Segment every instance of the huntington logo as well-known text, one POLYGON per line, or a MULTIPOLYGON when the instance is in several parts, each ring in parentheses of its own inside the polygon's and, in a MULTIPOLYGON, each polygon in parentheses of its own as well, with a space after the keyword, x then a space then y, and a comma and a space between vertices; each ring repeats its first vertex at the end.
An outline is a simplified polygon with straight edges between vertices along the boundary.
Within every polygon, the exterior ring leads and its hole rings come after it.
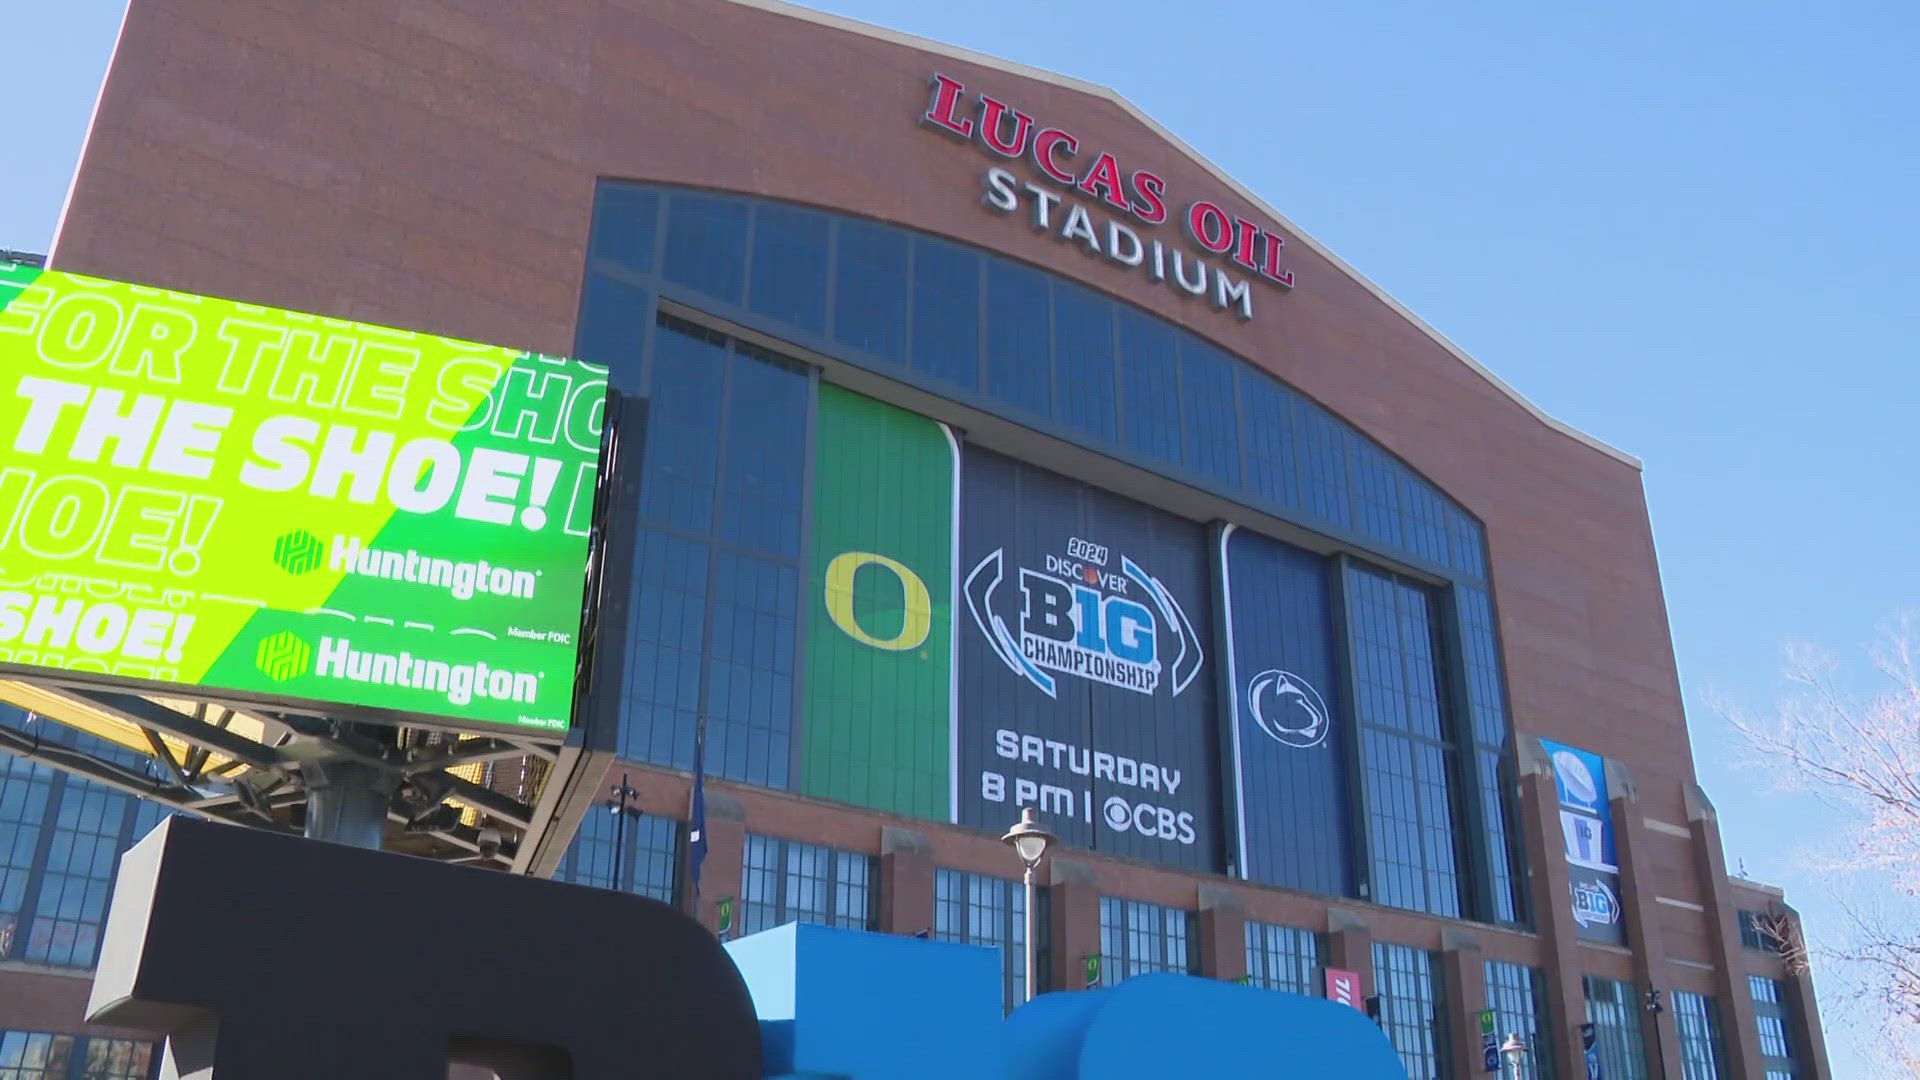
POLYGON ((273 562, 289 574, 301 575, 318 568, 325 557, 325 545, 320 539, 302 529, 280 535, 274 543, 273 562))
POLYGON ((254 664, 261 673, 273 681, 282 682, 302 676, 309 670, 312 658, 312 649, 305 641, 291 631, 281 631, 261 639, 255 651, 254 664))
POLYGON ((967 578, 964 593, 975 624, 997 656, 1015 673, 1024 677, 1050 697, 1058 696, 1056 682, 1049 670, 1152 696, 1160 686, 1163 672, 1171 675, 1172 694, 1177 696, 1193 682, 1204 659, 1197 634, 1182 608, 1163 584, 1125 555, 1119 555, 1120 573, 1108 571, 1109 548, 1076 537, 1069 540, 1065 555, 1046 555, 1044 569, 1018 567, 1018 640, 1008 628, 1004 602, 1004 549, 994 549, 977 564, 967 578))

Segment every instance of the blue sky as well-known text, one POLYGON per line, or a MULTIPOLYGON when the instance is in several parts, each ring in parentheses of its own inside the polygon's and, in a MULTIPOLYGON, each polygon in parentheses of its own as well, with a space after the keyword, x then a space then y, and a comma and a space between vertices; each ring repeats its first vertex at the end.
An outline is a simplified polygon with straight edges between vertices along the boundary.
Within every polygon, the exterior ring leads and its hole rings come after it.
MULTIPOLYGON (((1913 182, 1920 132, 1910 51, 1920 20, 1911 4, 1843 1, 1817 6, 1763 0, 1549 5, 1490 0, 1475 4, 1300 4, 1227 0, 1156 6, 1077 0, 929 4, 904 0, 822 0, 817 7, 1110 85, 1208 156, 1553 415, 1641 457, 1702 782, 1720 807, 1730 863, 1786 888, 1819 930, 1831 907, 1794 850, 1833 824, 1818 805, 1774 795, 1748 770, 1704 692, 1762 708, 1778 695, 1782 642, 1801 638, 1855 656, 1885 618, 1920 601, 1920 504, 1913 485, 1920 403, 1919 202, 1913 182)), ((0 247, 46 250, 123 6, 110 0, 73 0, 10 12, 10 153, 0 175, 0 247)), ((1837 1076, 1866 1075, 1833 1033, 1837 1076)))

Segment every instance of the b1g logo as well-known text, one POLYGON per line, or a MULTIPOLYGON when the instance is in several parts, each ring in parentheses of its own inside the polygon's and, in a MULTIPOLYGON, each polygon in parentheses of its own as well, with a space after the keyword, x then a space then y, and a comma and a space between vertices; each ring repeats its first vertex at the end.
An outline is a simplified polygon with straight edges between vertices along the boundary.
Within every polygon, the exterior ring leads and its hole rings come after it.
POLYGON ((973 568, 965 583, 967 603, 976 625, 994 652, 1012 670, 1051 697, 1058 695, 1053 671, 1152 696, 1160 686, 1163 671, 1171 675, 1171 693, 1177 696, 1191 684, 1205 659, 1192 624, 1166 587, 1123 554, 1118 574, 1108 570, 1109 548, 1073 537, 1064 556, 1048 555, 1042 568, 1018 567, 1018 637, 1009 629, 1004 614, 1009 616, 1004 549, 994 549, 973 568))

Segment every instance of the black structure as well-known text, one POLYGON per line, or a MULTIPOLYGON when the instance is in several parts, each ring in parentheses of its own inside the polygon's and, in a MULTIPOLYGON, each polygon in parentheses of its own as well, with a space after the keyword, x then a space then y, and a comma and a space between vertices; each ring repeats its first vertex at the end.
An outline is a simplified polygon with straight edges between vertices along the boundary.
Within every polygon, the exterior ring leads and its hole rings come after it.
POLYGON ((694 1080, 747 1080, 761 1076, 759 1027, 747 988, 716 938, 689 915, 647 898, 212 824, 176 815, 125 855, 88 1012, 93 1021, 164 1030, 170 1037, 162 1075, 279 1080, 441 1080, 450 1062, 482 1065, 507 1080, 646 1075, 694 1080), (531 932, 538 946, 490 947, 507 930, 531 932), (615 971, 620 976, 604 980, 553 977, 557 971, 615 971), (247 867, 246 886, 237 888, 233 868, 247 867))

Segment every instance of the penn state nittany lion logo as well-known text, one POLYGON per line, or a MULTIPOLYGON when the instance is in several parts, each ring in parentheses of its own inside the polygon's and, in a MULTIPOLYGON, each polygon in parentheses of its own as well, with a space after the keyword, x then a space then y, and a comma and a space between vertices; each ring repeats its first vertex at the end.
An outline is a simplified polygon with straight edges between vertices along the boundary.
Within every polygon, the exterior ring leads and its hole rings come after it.
POLYGON ((1247 697, 1252 718, 1264 733, 1285 745, 1302 749, 1310 749, 1324 742, 1330 728, 1329 712, 1317 691, 1298 675, 1275 669, 1270 669, 1257 674, 1248 685, 1247 697))

